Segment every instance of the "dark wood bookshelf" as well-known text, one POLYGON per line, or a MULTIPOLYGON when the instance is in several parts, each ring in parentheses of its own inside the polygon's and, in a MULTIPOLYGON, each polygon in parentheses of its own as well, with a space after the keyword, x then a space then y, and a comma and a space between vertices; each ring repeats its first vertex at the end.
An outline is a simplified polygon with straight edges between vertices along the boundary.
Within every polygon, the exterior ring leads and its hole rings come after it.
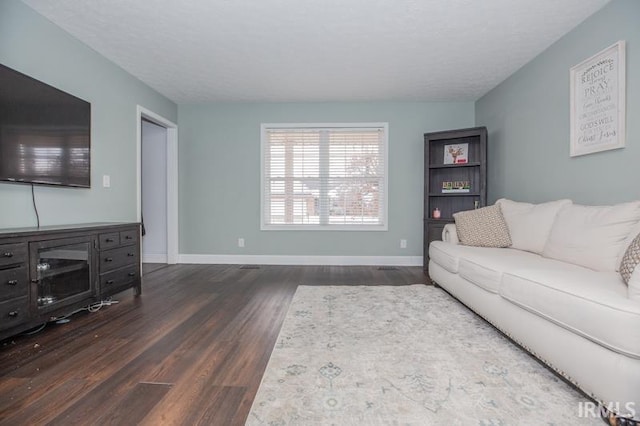
POLYGON ((460 211, 469 210, 486 206, 487 182, 486 176, 487 152, 487 129, 483 127, 472 128, 428 133, 424 135, 424 212, 423 268, 427 270, 429 261, 428 252, 429 244, 435 240, 441 240, 442 231, 447 223, 454 223, 453 214, 460 211), (466 143, 467 149, 466 162, 454 164, 445 164, 445 148, 449 145, 461 145, 466 143), (468 182, 470 192, 448 193, 443 193, 443 182, 468 182), (440 211, 440 219, 433 218, 433 212, 437 207, 440 211))

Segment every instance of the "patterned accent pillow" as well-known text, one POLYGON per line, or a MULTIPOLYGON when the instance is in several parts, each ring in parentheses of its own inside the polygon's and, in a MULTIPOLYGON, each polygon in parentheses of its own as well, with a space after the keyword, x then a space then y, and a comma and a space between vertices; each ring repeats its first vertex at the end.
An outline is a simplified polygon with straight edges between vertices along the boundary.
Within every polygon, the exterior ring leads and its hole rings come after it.
POLYGON ((459 212, 453 215, 456 225, 458 236, 462 245, 485 247, 496 247, 501 248, 511 246, 512 242, 510 236, 508 227, 505 221, 499 205, 494 205, 474 210, 459 212))
POLYGON ((640 262, 640 234, 638 234, 633 240, 626 250, 621 262, 619 270, 622 277, 625 283, 628 284, 631 276, 637 266, 640 262))

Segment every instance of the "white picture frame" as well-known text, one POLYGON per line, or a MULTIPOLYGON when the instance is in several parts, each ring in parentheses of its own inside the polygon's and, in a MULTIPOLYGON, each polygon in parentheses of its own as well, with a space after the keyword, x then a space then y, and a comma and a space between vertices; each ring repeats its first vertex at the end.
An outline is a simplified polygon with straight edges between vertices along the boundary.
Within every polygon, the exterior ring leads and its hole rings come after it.
POLYGON ((570 73, 570 156, 574 157, 614 149, 624 148, 625 144, 626 129, 625 120, 626 115, 625 62, 625 41, 621 40, 571 68, 570 73))
POLYGON ((443 162, 445 165, 454 164, 464 164, 468 163, 468 159, 469 143, 462 143, 460 144, 452 144, 444 145, 444 153, 443 162))

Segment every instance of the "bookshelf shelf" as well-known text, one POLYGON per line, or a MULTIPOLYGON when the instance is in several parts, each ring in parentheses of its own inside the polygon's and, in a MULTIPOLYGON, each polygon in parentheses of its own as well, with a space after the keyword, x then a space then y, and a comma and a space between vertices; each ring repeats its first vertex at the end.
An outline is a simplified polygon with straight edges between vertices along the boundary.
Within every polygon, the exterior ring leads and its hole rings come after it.
POLYGON ((481 164, 477 162, 468 162, 470 163, 458 164, 430 164, 429 167, 431 169, 452 168, 472 167, 476 167, 481 166, 481 164))
POLYGON ((430 192, 429 197, 463 197, 467 197, 471 196, 476 197, 480 196, 480 193, 476 192, 470 192, 468 193, 431 193, 430 192))

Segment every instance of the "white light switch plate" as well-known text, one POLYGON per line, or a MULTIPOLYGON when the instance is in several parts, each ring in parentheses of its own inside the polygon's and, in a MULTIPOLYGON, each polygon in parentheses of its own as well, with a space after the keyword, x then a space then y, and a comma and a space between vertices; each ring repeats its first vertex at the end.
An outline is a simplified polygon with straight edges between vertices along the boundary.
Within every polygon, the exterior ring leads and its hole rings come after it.
POLYGON ((108 188, 111 186, 110 177, 110 175, 103 175, 103 187, 108 188))

